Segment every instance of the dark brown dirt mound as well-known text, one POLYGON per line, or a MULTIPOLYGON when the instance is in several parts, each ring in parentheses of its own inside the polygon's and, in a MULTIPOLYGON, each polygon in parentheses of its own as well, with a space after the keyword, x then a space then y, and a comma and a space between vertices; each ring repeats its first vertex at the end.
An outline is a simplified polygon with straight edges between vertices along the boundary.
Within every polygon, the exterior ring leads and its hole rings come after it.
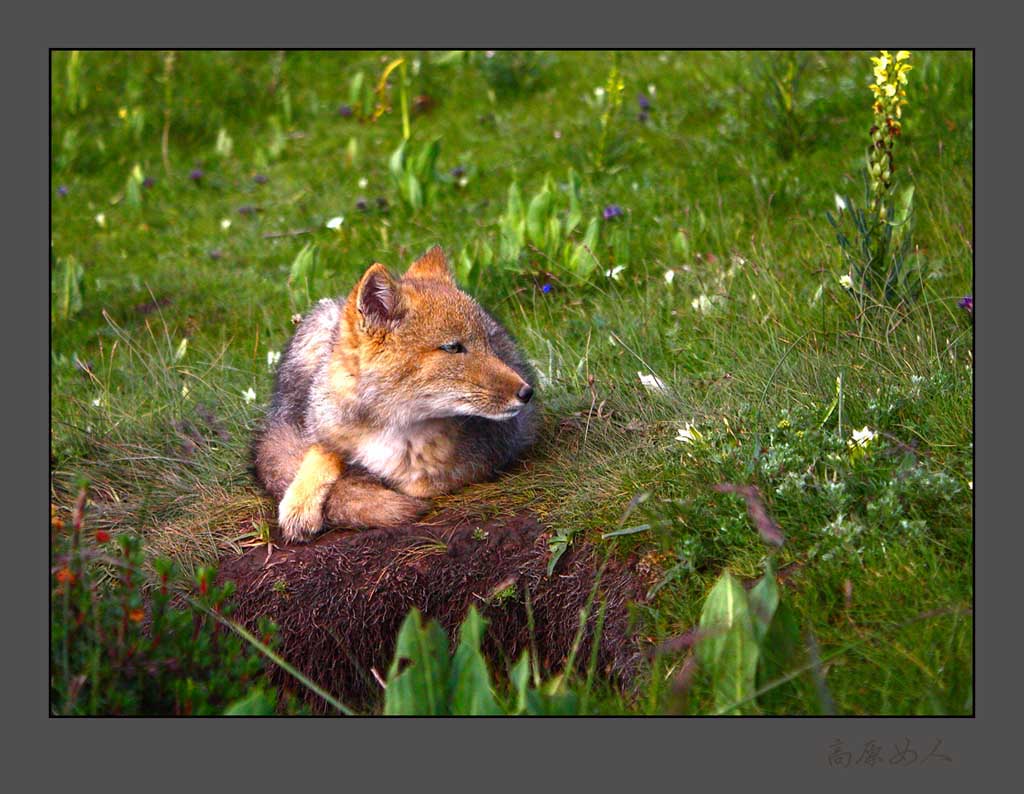
MULTIPOLYGON (((489 620, 484 649, 496 670, 505 670, 531 642, 525 593, 529 593, 534 623, 533 637, 538 655, 547 672, 562 670, 579 625, 579 616, 591 594, 599 568, 604 567, 577 660, 582 669, 590 659, 590 638, 601 600, 606 604, 598 654, 598 669, 616 680, 629 681, 641 658, 629 619, 628 603, 643 598, 633 561, 604 563, 592 546, 577 543, 561 558, 551 578, 546 575, 549 533, 528 513, 485 523, 443 513, 436 522, 399 529, 328 533, 312 544, 279 548, 268 558, 265 546, 222 561, 219 579, 236 581, 235 618, 252 627, 263 614, 278 623, 281 655, 319 684, 351 705, 371 708, 382 692, 372 676, 371 667, 386 675, 400 624, 412 606, 442 623, 452 640, 471 603, 489 620)), ((288 675, 277 670, 278 685, 297 692, 288 675)), ((321 707, 313 695, 311 706, 321 707)))

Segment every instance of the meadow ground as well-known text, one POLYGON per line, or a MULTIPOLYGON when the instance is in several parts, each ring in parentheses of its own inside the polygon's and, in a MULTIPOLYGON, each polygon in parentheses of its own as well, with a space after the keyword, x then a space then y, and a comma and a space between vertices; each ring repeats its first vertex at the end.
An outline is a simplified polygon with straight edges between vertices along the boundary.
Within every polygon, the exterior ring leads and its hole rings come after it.
MULTIPOLYGON (((51 61, 51 472, 55 552, 64 549, 80 481, 88 480, 87 531, 142 537, 147 558, 170 557, 186 575, 251 542, 274 512, 248 472, 248 441, 271 392, 274 360, 311 299, 347 292, 368 263, 380 260, 398 272, 435 242, 445 246, 464 286, 511 328, 538 370, 545 431, 525 467, 439 502, 439 508, 486 505, 493 516, 529 508, 555 533, 552 551, 583 542, 643 561, 653 582, 634 616, 641 635, 660 642, 698 624, 709 593, 725 570, 745 581, 762 575, 768 554, 788 574, 781 596, 799 628, 800 646, 776 684, 744 707, 763 714, 969 714, 973 712, 973 303, 965 304, 973 279, 973 68, 971 52, 914 52, 892 176, 899 190, 914 186, 905 279, 887 296, 860 294, 826 211, 843 220, 865 202, 865 155, 872 123, 871 52, 407 53, 382 92, 374 91, 394 52, 54 52, 51 61), (714 489, 722 483, 755 484, 786 543, 766 547, 740 495, 714 489)), ((710 713, 721 709, 719 683, 706 665, 686 680, 686 706, 677 703, 684 656, 666 652, 628 693, 590 681, 592 713, 710 713)))

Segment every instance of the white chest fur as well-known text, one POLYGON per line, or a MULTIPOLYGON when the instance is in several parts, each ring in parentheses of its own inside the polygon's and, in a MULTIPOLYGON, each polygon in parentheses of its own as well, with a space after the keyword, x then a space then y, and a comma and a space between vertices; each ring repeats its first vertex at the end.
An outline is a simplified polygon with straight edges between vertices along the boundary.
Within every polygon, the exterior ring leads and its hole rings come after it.
POLYGON ((399 482, 405 482, 425 476, 434 476, 436 470, 445 466, 448 446, 443 428, 436 422, 430 421, 399 429, 385 429, 362 435, 351 454, 351 459, 379 477, 399 482))
POLYGON ((409 461, 410 455, 409 433, 390 430, 384 430, 362 436, 352 455, 353 460, 380 477, 394 479, 397 473, 404 469, 409 461))

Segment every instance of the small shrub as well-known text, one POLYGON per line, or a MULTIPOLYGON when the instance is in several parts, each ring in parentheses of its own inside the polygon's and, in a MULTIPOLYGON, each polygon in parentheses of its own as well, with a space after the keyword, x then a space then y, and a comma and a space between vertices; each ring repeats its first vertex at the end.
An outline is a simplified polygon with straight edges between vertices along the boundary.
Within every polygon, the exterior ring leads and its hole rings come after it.
MULTIPOLYGON (((148 590, 142 543, 135 535, 123 534, 114 539, 102 529, 87 536, 82 523, 86 500, 84 489, 77 500, 66 550, 55 555, 52 573, 50 703, 54 715, 216 715, 242 702, 254 709, 253 693, 259 691, 263 711, 274 698, 261 688, 265 663, 261 653, 207 612, 227 618, 232 613, 228 600, 234 585, 214 586, 214 569, 202 568, 186 592, 175 597, 176 577, 171 561, 155 560, 156 585, 148 590)), ((258 628, 264 644, 272 643, 276 628, 266 620, 258 628)))

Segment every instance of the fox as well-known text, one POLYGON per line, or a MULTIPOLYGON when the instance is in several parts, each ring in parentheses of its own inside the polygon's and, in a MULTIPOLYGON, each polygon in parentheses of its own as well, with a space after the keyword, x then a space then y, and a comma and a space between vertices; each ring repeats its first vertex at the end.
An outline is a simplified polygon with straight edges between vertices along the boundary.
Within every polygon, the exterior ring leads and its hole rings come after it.
POLYGON ((320 299, 299 323, 279 360, 271 403, 251 446, 256 479, 278 505, 277 524, 286 543, 307 543, 327 528, 399 527, 425 515, 434 498, 495 477, 534 444, 538 428, 535 373, 510 333, 471 296, 459 288, 442 247, 433 246, 396 279, 381 262, 370 265, 346 297, 320 299))

